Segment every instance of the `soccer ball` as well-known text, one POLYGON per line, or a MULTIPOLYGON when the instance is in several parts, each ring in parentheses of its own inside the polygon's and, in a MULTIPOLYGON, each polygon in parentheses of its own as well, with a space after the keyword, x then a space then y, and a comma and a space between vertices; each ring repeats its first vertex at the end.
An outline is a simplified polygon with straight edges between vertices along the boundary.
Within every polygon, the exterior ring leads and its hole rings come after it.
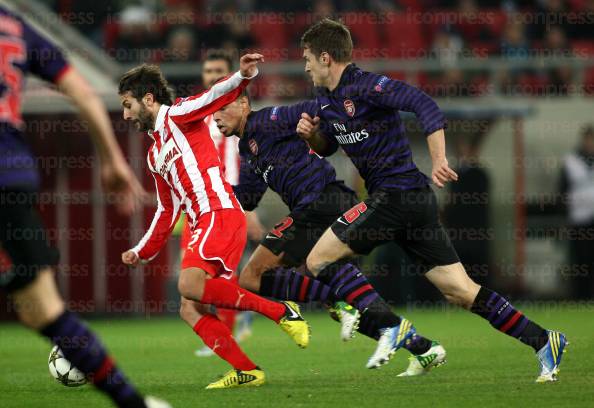
POLYGON ((71 364, 71 362, 66 359, 58 346, 54 346, 50 353, 48 361, 49 371, 52 377, 62 384, 69 387, 77 387, 87 383, 87 378, 83 373, 71 364))

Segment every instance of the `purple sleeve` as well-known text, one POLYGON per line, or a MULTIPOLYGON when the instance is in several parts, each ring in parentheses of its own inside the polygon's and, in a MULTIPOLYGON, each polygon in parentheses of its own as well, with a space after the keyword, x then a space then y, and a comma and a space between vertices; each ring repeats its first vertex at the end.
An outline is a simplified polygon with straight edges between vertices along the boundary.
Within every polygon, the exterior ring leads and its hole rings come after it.
POLYGON ((239 181, 237 185, 232 186, 234 193, 245 211, 253 211, 257 206, 268 187, 268 185, 254 172, 249 163, 242 157, 241 159, 240 168, 239 181))
POLYGON ((415 113, 418 119, 422 124, 425 134, 428 135, 440 129, 446 129, 446 123, 445 117, 434 100, 428 95, 419 89, 400 81, 377 75, 377 79, 372 82, 371 96, 370 101, 377 106, 415 113))
POLYGON ((62 51, 54 44, 31 27, 26 24, 24 26, 24 37, 27 43, 28 51, 27 55, 30 73, 38 76, 43 79, 54 83, 58 82, 60 78, 68 69, 69 65, 62 51))
POLYGON ((301 118, 301 113, 308 113, 312 117, 316 116, 318 112, 317 106, 318 106, 315 100, 308 100, 293 105, 283 106, 279 107, 279 117, 288 123, 291 127, 296 127, 298 123, 301 118))

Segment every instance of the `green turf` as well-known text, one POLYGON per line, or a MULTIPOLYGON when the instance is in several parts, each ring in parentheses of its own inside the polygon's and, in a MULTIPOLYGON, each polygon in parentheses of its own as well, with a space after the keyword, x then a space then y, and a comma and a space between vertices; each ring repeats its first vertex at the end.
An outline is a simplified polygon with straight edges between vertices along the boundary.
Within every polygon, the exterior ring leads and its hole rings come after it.
MULTIPOLYGON (((245 343, 245 351, 265 369, 269 380, 265 386, 255 389, 206 391, 202 388, 229 367, 216 357, 196 359, 192 352, 200 343, 190 329, 177 319, 91 321, 90 325, 100 333, 121 365, 142 391, 166 398, 176 407, 301 407, 403 407, 407 406, 460 407, 528 407, 545 406, 594 407, 594 307, 541 307, 527 308, 529 315, 544 325, 563 330, 571 341, 570 351, 565 356, 559 382, 552 384, 534 384, 538 368, 531 349, 495 331, 478 317, 462 311, 444 310, 404 312, 422 332, 441 341, 448 351, 448 363, 423 378, 395 378, 406 365, 407 351, 399 351, 391 363, 379 370, 366 370, 365 362, 374 349, 374 342, 360 336, 348 344, 338 340, 338 325, 321 313, 307 314, 314 331, 309 349, 302 350, 293 345, 288 337, 266 319, 255 318, 255 335, 245 343)), ((88 386, 72 389, 64 387, 49 377, 46 362, 50 347, 44 340, 13 324, 1 324, 0 329, 0 406, 4 408, 51 407, 108 407, 108 400, 88 386)))

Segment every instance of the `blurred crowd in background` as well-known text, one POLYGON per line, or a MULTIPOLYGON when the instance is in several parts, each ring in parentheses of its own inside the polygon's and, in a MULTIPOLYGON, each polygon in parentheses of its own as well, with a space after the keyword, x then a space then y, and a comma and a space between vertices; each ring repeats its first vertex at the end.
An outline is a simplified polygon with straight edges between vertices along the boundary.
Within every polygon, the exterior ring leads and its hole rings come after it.
MULTIPOLYGON (((405 78, 435 96, 481 96, 496 91, 504 94, 542 96, 565 95, 576 92, 594 94, 594 66, 579 72, 569 63, 547 68, 522 67, 522 62, 532 58, 594 56, 594 0, 509 0, 505 1, 451 0, 307 0, 264 1, 242 0, 109 0, 98 2, 82 2, 71 0, 45 0, 50 2, 55 11, 117 60, 126 63, 151 62, 195 62, 204 57, 202 50, 217 48, 235 54, 244 50, 262 50, 270 62, 300 59, 299 40, 305 27, 324 16, 339 17, 350 27, 355 44, 354 59, 359 62, 371 59, 409 59, 430 58, 438 63, 438 69, 421 70, 405 78), (460 61, 470 58, 498 57, 518 67, 493 71, 479 67, 474 69, 460 69, 460 61)), ((275 96, 273 90, 258 92, 257 97, 275 96)), ((389 72, 393 77, 404 78, 404 72, 389 72)), ((282 81, 295 81, 299 86, 299 79, 288 76, 282 81)))

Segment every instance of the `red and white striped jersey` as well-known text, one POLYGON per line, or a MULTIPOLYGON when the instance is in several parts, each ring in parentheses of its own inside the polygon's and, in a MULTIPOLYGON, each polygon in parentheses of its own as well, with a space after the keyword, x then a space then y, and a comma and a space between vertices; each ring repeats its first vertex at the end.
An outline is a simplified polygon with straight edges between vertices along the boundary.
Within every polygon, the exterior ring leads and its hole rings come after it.
POLYGON ((209 128, 211 137, 214 142, 219 154, 219 158, 223 166, 225 179, 232 185, 237 185, 239 181, 240 155, 239 157, 239 138, 235 137, 226 137, 220 132, 214 120, 213 115, 209 115, 205 120, 205 122, 209 128))
POLYGON ((182 210, 187 213, 189 223, 194 226, 201 215, 217 210, 235 208, 241 210, 241 206, 237 200, 230 185, 223 176, 223 167, 205 118, 236 99, 252 78, 244 78, 238 72, 220 81, 208 90, 200 94, 178 100, 173 106, 161 105, 156 119, 154 131, 148 133, 155 140, 147 155, 147 162, 155 181, 157 196, 157 208, 150 226, 143 238, 132 250, 137 253, 141 260, 150 260, 156 256, 167 240, 182 210))

